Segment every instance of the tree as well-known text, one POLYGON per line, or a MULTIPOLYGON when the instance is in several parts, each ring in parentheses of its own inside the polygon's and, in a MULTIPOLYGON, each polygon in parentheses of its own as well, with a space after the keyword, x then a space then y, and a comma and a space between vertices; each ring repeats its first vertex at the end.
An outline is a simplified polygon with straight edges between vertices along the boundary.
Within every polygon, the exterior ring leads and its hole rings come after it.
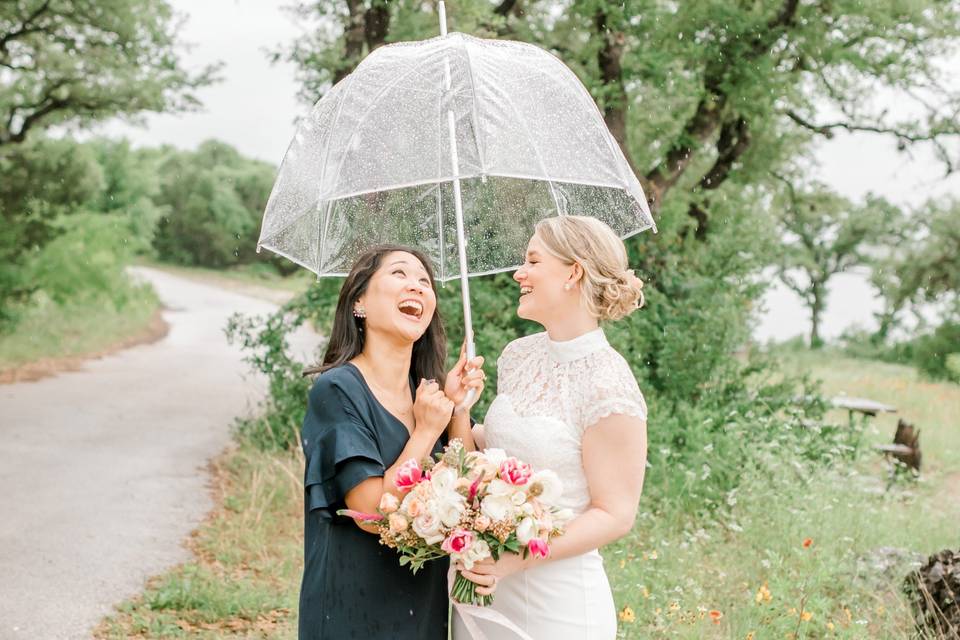
POLYGON ((956 305, 960 299, 960 202, 952 198, 941 201, 929 201, 911 215, 909 228, 904 241, 898 245, 896 252, 874 270, 871 281, 884 300, 884 310, 878 315, 879 327, 874 337, 875 342, 883 342, 888 338, 890 330, 899 323, 899 315, 910 307, 924 303, 940 304, 946 312, 960 312, 956 305))
MULTIPOLYGON (((573 0, 563 3, 533 0, 460 0, 450 4, 451 22, 456 29, 483 36, 502 36, 534 42, 555 52, 576 71, 599 103, 608 126, 632 163, 660 216, 674 215, 663 207, 669 195, 684 201, 677 213, 688 216, 677 232, 704 240, 719 220, 718 205, 733 190, 749 184, 776 187, 767 173, 806 151, 815 137, 832 137, 836 131, 865 131, 893 137, 903 149, 918 144, 931 144, 949 173, 959 160, 960 123, 953 117, 960 106, 960 97, 946 86, 941 54, 960 41, 960 5, 955 2, 864 2, 857 0, 805 3, 796 0, 665 2, 661 0, 573 0), (911 107, 899 121, 870 98, 884 92, 911 107)), ((387 8, 378 0, 348 0, 344 2, 301 2, 296 10, 301 18, 312 19, 318 27, 275 56, 295 62, 305 84, 303 95, 311 102, 352 69, 362 56, 385 42, 434 36, 438 32, 434 4, 413 0, 397 0, 387 8)))
POLYGON ((174 112, 194 108, 199 104, 192 91, 213 81, 216 68, 210 67, 193 74, 184 69, 177 53, 177 22, 166 0, 8 0, 0 4, 0 149, 23 142, 30 131, 66 124, 82 124, 117 116, 131 117, 145 111, 174 112))
POLYGON ((158 167, 160 186, 155 202, 164 209, 154 240, 154 246, 161 258, 178 263, 219 268, 256 260, 255 250, 261 217, 269 195, 275 172, 271 165, 244 157, 227 144, 207 140, 194 152, 185 152, 168 149, 158 167))
POLYGON ((783 242, 781 260, 777 266, 779 279, 803 299, 811 314, 810 347, 819 348, 823 343, 820 333, 821 318, 826 305, 829 279, 856 266, 868 266, 871 262, 871 250, 890 243, 902 223, 900 210, 879 198, 869 196, 863 205, 858 206, 817 184, 799 190, 784 178, 785 190, 780 218, 783 242))

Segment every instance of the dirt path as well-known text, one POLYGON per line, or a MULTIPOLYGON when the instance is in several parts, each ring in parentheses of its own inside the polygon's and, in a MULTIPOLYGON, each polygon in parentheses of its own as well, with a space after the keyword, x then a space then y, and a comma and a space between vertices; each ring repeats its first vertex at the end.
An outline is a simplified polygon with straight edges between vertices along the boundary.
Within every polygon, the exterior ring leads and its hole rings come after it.
MULTIPOLYGON (((153 284, 165 307, 164 318, 171 328, 165 338, 86 363, 82 369, 43 380, 0 386, 0 564, 0 638, 29 639, 87 638, 91 629, 112 605, 139 592, 146 578, 190 557, 181 542, 211 508, 206 463, 228 444, 231 420, 251 409, 264 391, 263 380, 249 375, 238 348, 228 345, 222 330, 231 313, 269 313, 274 305, 149 268, 136 269, 153 284)), ((293 349, 305 360, 319 338, 305 331, 295 337, 293 349)))

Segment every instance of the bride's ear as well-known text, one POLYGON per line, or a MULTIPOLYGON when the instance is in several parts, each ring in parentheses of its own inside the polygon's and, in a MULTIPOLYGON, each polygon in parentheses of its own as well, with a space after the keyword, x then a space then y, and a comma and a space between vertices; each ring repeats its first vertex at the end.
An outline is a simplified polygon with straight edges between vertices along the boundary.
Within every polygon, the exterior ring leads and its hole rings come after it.
POLYGON ((570 287, 576 286, 578 284, 582 281, 584 274, 584 269, 579 263, 575 262, 571 266, 571 273, 567 281, 570 287))

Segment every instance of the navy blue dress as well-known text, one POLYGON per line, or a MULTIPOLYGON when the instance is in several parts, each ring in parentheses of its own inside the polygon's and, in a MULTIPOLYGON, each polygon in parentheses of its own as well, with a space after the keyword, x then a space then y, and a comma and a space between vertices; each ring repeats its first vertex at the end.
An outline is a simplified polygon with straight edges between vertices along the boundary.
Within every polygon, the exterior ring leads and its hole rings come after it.
MULTIPOLYGON (((305 481, 305 564, 299 604, 299 640, 363 638, 397 640, 446 639, 448 603, 446 580, 448 560, 428 562, 416 575, 399 565, 397 552, 379 543, 379 537, 361 530, 351 519, 335 514, 344 507, 347 492, 369 477, 383 477, 385 470, 396 462, 410 437, 406 426, 379 404, 356 367, 349 363, 320 374, 309 394, 308 409, 302 426, 302 444, 306 460, 305 481)), ((438 440, 433 451, 441 451, 443 443, 438 440)))

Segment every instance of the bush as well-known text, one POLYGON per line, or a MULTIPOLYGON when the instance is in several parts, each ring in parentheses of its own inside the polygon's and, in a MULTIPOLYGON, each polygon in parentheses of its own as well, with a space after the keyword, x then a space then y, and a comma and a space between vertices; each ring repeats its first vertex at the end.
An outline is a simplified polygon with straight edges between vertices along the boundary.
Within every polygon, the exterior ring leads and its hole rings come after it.
POLYGON ((79 213, 61 218, 56 224, 61 230, 57 236, 31 257, 25 271, 30 282, 61 306, 71 300, 80 302, 94 299, 108 301, 121 310, 130 298, 131 286, 123 269, 130 259, 127 221, 123 216, 88 213, 79 213))

